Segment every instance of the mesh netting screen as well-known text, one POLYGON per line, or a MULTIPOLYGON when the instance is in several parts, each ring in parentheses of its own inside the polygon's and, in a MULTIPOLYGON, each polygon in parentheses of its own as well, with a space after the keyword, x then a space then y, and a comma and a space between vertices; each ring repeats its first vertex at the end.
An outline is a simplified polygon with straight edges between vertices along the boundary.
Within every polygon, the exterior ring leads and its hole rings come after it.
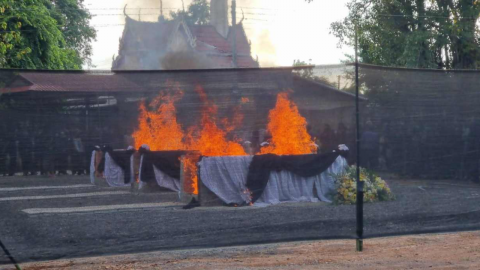
MULTIPOLYGON (((367 236, 473 229, 478 227, 479 165, 479 102, 478 82, 480 73, 476 71, 444 71, 385 68, 365 65, 360 65, 361 92, 369 100, 361 111, 361 165, 378 172, 386 179, 396 199, 382 204, 365 204, 365 232, 367 236)), ((375 191, 367 187, 369 197, 375 191)))
MULTIPOLYGON (((284 241, 356 237, 356 126, 355 69, 351 64, 298 68, 177 71, 73 72, 1 71, 0 131, 0 229, 2 240, 19 261, 49 260, 64 257, 86 256, 200 247, 213 247, 284 241)), ((477 229, 480 217, 477 205, 479 194, 479 116, 477 86, 479 72, 400 69, 360 65, 360 178, 364 185, 365 237, 399 234, 477 229)))
POLYGON ((355 96, 345 90, 351 90, 351 66, 327 66, 326 67, 228 70, 109 72, 2 71, 0 111, 0 210, 2 214, 0 229, 1 239, 20 262, 73 257, 198 247, 212 247, 309 239, 355 238, 355 206, 334 204, 337 188, 333 175, 340 174, 349 163, 355 163, 355 96), (345 148, 339 149, 340 144, 348 145, 351 154, 345 148))

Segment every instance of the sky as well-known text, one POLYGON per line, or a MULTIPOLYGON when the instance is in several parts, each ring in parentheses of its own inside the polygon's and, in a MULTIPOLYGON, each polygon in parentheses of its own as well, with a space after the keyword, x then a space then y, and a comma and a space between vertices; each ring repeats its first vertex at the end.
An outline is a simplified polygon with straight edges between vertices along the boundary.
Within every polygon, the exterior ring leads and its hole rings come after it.
MULTIPOLYGON (((346 47, 338 48, 338 41, 330 32, 330 24, 344 18, 348 12, 346 6, 347 0, 315 0, 311 3, 307 3, 303 0, 237 0, 238 13, 243 11, 244 17, 243 23, 248 37, 252 45, 252 56, 259 59, 261 66, 287 66, 292 65, 294 60, 300 60, 319 65, 330 64, 336 64, 345 59, 345 54, 351 54, 353 49, 346 47)), ((123 8, 127 4, 127 13, 134 19, 145 21, 156 21, 160 12, 158 0, 85 0, 85 5, 94 16, 90 24, 97 30, 97 39, 93 44, 93 54, 92 61, 95 69, 110 69, 113 57, 118 53, 119 41, 122 35, 125 22, 123 8)), ((182 0, 163 0, 164 14, 168 14, 172 10, 182 9, 182 0)), ((184 0, 185 8, 192 0, 184 0)), ((243 17, 239 16, 238 21, 243 17)))

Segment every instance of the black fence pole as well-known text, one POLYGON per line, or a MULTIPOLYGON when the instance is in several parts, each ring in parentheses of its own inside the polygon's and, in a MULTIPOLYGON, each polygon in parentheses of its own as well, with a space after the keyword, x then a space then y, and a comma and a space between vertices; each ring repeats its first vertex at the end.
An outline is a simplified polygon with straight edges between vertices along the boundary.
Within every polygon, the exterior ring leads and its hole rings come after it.
POLYGON ((3 250, 5 254, 9 259, 14 266, 15 266, 16 270, 21 270, 20 266, 19 265, 14 258, 10 253, 8 249, 5 246, 1 240, 0 241, 0 246, 3 250))
POLYGON ((360 119, 359 96, 359 74, 358 51, 358 29, 356 24, 355 27, 355 76, 356 106, 356 165, 356 170, 357 192, 356 203, 357 237, 357 243, 356 248, 359 252, 363 251, 363 199, 364 195, 363 188, 363 182, 360 181, 360 119))

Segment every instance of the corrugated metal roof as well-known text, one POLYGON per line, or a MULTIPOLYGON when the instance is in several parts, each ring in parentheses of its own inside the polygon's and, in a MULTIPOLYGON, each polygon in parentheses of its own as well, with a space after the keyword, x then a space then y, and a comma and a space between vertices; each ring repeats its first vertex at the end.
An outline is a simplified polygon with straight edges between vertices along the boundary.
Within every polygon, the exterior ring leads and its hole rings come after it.
POLYGON ((121 76, 116 76, 112 74, 84 73, 43 72, 22 72, 18 74, 18 80, 24 81, 24 85, 8 86, 1 90, 2 93, 11 93, 33 91, 62 92, 110 92, 133 91, 138 90, 140 86, 128 80, 121 76))

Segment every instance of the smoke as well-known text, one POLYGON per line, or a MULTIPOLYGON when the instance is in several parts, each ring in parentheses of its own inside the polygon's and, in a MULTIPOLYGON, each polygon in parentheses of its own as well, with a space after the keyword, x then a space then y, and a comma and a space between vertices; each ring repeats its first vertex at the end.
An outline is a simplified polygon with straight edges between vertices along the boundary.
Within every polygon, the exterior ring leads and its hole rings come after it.
POLYGON ((262 67, 271 67, 276 66, 276 49, 274 45, 271 40, 270 33, 268 30, 263 30, 260 34, 254 37, 252 41, 252 52, 259 56, 259 62, 262 67))
MULTIPOLYGON (((96 0, 84 0, 87 7, 92 8, 91 13, 99 15, 92 18, 91 25, 97 25, 98 36, 97 40, 94 44, 94 52, 93 61, 97 68, 110 69, 112 60, 112 56, 118 54, 119 42, 122 35, 125 22, 125 18, 123 15, 123 8, 127 5, 126 13, 133 19, 144 21, 157 21, 160 14, 160 0, 104 0, 100 1, 96 0), (113 12, 117 16, 111 16, 113 12)), ((245 14, 243 24, 248 38, 251 42, 252 46, 252 55, 254 59, 258 55, 261 66, 271 66, 278 64, 277 55, 279 51, 271 40, 277 40, 277 38, 272 38, 274 27, 263 22, 253 19, 265 19, 272 18, 271 14, 272 6, 271 1, 249 0, 237 0, 238 12, 237 21, 242 19, 242 9, 245 14), (256 15, 251 13, 268 13, 268 16, 256 15), (263 10, 265 8, 270 10, 263 10)), ((182 9, 182 0, 163 0, 163 14, 169 19, 171 11, 177 11, 182 9)), ((168 60, 163 61, 165 66, 176 68, 185 68, 185 62, 173 63, 174 59, 184 59, 174 53, 168 56, 168 60)), ((196 56, 194 60, 188 62, 195 66, 209 67, 210 63, 202 63, 203 59, 196 56)), ((193 0, 184 0, 185 7, 189 6, 193 0)))
POLYGON ((161 60, 162 69, 169 70, 194 69, 206 69, 213 68, 214 66, 210 59, 208 59, 205 55, 193 52, 194 51, 177 51, 175 52, 167 53, 161 60))
MULTIPOLYGON (((143 21, 157 21, 160 14, 160 0, 123 0, 123 6, 127 5, 127 9, 126 11, 129 16, 137 20, 139 19, 143 21)), ((182 9, 182 0, 163 0, 163 13, 165 17, 169 17, 170 11, 177 11, 182 9)), ((187 8, 193 0, 184 0, 185 8, 187 8)))
MULTIPOLYGON (((263 17, 259 17, 251 14, 252 12, 263 13, 267 11, 257 12, 263 8, 272 8, 271 2, 267 1, 253 0, 237 0, 238 12, 238 20, 242 20, 242 13, 251 13, 245 15, 244 25, 247 36, 252 41, 252 57, 258 56, 261 67, 276 66, 277 51, 271 37, 270 30, 265 25, 254 20, 249 20, 249 18, 259 19, 257 18, 266 19, 263 17), (244 9, 243 7, 255 7, 259 9, 244 9)), ((127 14, 131 17, 137 20, 148 21, 157 21, 160 14, 160 0, 123 0, 123 5, 127 4, 127 14)), ((170 67, 174 69, 194 68, 198 66, 201 68, 210 68, 211 64, 205 58, 198 55, 189 60, 186 56, 181 56, 180 53, 170 53, 162 62, 162 68, 170 67), (178 59, 181 62, 173 62, 178 59), (194 65, 188 68, 188 64, 194 65)), ((182 9, 182 1, 178 0, 163 0, 163 14, 168 18, 171 11, 177 11, 182 9)), ((185 7, 189 6, 193 0, 184 0, 185 7)))
MULTIPOLYGON (((211 68, 214 66, 206 56, 194 52, 180 46, 174 52, 170 52, 158 59, 162 69, 170 70, 187 69, 204 69, 211 68)), ((156 22, 161 14, 160 9, 160 0, 123 0, 123 4, 127 5, 126 14, 136 20, 156 22)), ((170 18, 170 12, 174 11, 178 11, 182 9, 182 1, 178 0, 163 0, 163 14, 166 18, 170 18)), ((186 9, 189 6, 193 0, 183 0, 186 9)))
MULTIPOLYGON (((272 41, 270 29, 273 27, 265 23, 268 23, 262 20, 269 20, 275 16, 271 1, 249 0, 237 0, 238 14, 244 14, 244 19, 243 23, 247 36, 251 42, 252 55, 254 58, 258 56, 261 67, 269 67, 276 66, 277 51, 275 46, 272 41)), ((237 19, 242 20, 242 15, 239 15, 237 19)))

